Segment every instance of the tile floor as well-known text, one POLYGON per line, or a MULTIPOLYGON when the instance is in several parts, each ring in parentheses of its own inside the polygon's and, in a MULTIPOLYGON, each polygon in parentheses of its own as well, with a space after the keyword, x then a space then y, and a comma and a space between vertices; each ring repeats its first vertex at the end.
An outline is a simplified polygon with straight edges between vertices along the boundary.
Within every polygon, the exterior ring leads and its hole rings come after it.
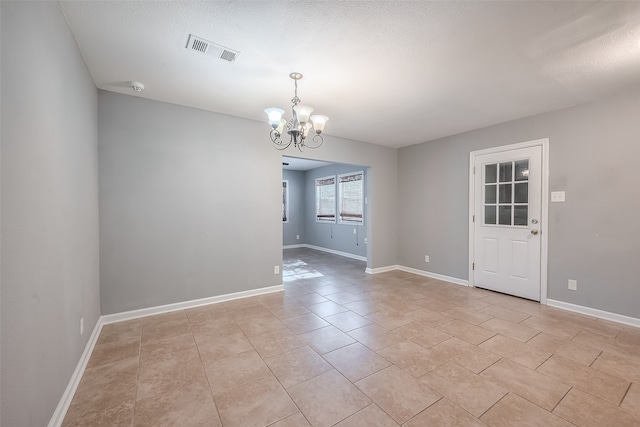
POLYGON ((398 271, 375 275, 364 274, 365 263, 307 249, 286 250, 283 277, 285 291, 104 326, 63 425, 68 426, 342 426, 640 426, 640 330, 547 307, 540 304, 479 289, 468 288, 398 271))

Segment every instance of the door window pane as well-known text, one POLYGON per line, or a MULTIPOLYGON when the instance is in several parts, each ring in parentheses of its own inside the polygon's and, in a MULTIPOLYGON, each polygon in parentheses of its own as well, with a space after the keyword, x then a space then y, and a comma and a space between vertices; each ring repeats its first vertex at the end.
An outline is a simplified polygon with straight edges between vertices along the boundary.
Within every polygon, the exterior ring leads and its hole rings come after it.
POLYGON ((529 183, 526 182, 522 183, 517 183, 514 185, 515 187, 514 203, 528 203, 528 184, 529 183))
POLYGON ((496 206, 494 205, 492 206, 485 206, 485 224, 496 224, 496 206))
POLYGON ((495 204, 496 202, 496 185, 486 185, 485 188, 485 204, 495 204))
POLYGON ((512 201, 512 196, 511 198, 512 193, 511 190, 512 184, 500 184, 499 187, 499 203, 511 203, 512 201))
POLYGON ((514 206, 514 225, 527 225, 528 223, 528 206, 514 206))
POLYGON ((511 206, 499 206, 499 224, 502 225, 511 225, 511 206))
POLYGON ((497 174, 497 167, 496 163, 491 165, 486 165, 485 168, 485 183, 494 183, 496 182, 497 174))
POLYGON ((527 159, 523 160, 515 161, 515 181, 521 181, 528 180, 529 170, 529 161, 530 160, 527 159))
POLYGON ((506 162, 504 163, 500 163, 500 167, 499 180, 501 182, 511 182, 512 180, 512 162, 506 162))

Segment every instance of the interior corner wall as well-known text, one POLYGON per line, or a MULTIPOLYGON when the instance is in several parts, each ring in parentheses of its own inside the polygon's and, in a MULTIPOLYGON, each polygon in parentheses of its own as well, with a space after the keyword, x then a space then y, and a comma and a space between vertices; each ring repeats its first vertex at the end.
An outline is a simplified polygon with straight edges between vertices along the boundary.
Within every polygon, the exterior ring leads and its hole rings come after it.
POLYGON ((302 244, 306 243, 305 224, 305 206, 304 202, 305 188, 304 171, 283 170, 283 180, 288 180, 289 188, 289 211, 288 222, 283 224, 283 246, 302 244))
POLYGON ((622 94, 582 105, 518 120, 405 148, 399 149, 399 203, 402 208, 399 214, 400 233, 398 258, 401 265, 462 279, 468 279, 468 195, 469 153, 475 150, 545 138, 549 138, 550 168, 549 183, 550 191, 566 191, 566 203, 549 203, 548 270, 548 298, 629 316, 640 319, 640 288, 638 284, 637 264, 640 257, 640 223, 634 219, 640 210, 640 197, 637 190, 640 180, 636 165, 640 152, 639 136, 640 132, 640 87, 634 87, 622 94), (578 291, 567 290, 567 279, 577 279, 578 291), (430 255, 430 264, 424 264, 424 255, 430 255))
POLYGON ((367 257, 367 245, 364 241, 367 237, 367 230, 366 226, 369 219, 365 214, 364 225, 360 225, 333 223, 318 223, 315 218, 316 204, 315 180, 322 177, 339 175, 345 173, 363 171, 365 195, 368 188, 367 167, 341 164, 333 164, 327 166, 305 171, 305 227, 306 243, 315 246, 364 257, 367 257))
POLYGON ((1 7, 1 180, 2 184, 0 224, 1 242, 1 413, 0 424, 4 426, 40 427, 48 424, 75 369, 100 315, 99 286, 97 129, 97 92, 61 10, 58 2, 2 2, 1 7), (80 335, 80 317, 84 317, 84 336, 80 335))

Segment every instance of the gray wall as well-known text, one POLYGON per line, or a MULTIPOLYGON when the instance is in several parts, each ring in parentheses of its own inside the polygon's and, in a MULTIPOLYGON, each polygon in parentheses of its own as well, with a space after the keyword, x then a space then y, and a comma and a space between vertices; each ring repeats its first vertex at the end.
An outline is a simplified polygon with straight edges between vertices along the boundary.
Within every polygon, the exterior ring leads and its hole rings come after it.
POLYGON ((549 203, 548 298, 640 318, 640 290, 638 286, 637 265, 640 258, 640 223, 636 219, 640 206, 638 163, 640 156, 640 88, 630 88, 626 93, 581 106, 569 108, 400 149, 399 154, 399 218, 400 230, 398 264, 468 280, 468 164, 470 151, 543 138, 550 139, 550 191, 566 191, 566 203, 549 203), (578 279, 578 291, 568 291, 567 279, 578 279), (430 264, 424 264, 424 254, 430 255, 430 264))
POLYGON ((352 172, 365 171, 365 197, 367 192, 367 176, 366 167, 349 165, 334 164, 305 172, 305 221, 306 243, 312 245, 366 257, 367 253, 367 245, 363 242, 367 235, 367 224, 369 220, 365 207, 365 216, 364 225, 357 225, 318 223, 315 217, 316 207, 315 202, 315 179, 323 177, 352 172), (352 233, 355 228, 357 233, 352 233))
POLYGON ((283 180, 289 180, 289 223, 283 223, 283 246, 307 243, 305 237, 305 207, 304 203, 305 187, 304 171, 283 170, 283 180), (299 239, 295 238, 299 235, 299 239))
POLYGON ((1 298, 1 425, 6 426, 45 426, 49 421, 69 381, 100 314, 99 276, 97 153, 97 92, 57 2, 6 2, 1 2, 1 110, 2 157, 1 162, 1 298), (80 319, 84 315, 85 335, 80 337, 80 319))
MULTIPOLYGON (((281 275, 273 275, 273 267, 282 263, 282 235, 281 204, 282 154, 269 143, 268 124, 135 97, 100 91, 98 105, 99 136, 101 288, 102 313, 107 314, 282 284, 281 275)), ((370 179, 381 181, 380 188, 369 197, 379 201, 374 228, 381 248, 373 256, 373 266, 396 264, 395 202, 397 150, 327 136, 322 150, 323 160, 347 159, 359 164, 373 164, 377 173, 370 179)))

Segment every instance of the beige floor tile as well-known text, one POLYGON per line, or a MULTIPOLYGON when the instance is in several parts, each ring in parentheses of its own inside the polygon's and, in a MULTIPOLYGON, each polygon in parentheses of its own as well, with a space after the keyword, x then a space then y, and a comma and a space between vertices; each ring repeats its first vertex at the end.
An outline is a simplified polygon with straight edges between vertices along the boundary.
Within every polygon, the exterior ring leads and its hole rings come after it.
POLYGON ((462 298, 456 298, 446 301, 452 303, 457 307, 459 307, 468 311, 478 311, 489 306, 489 304, 485 303, 474 298, 470 296, 466 296, 462 298))
POLYGON ((391 365, 391 362, 377 354, 360 343, 354 343, 323 355, 324 358, 330 363, 348 379, 353 382, 357 381, 378 371, 391 365))
POLYGON ((186 334, 191 332, 190 326, 185 313, 182 310, 177 312, 163 315, 161 319, 157 319, 153 321, 147 318, 143 319, 142 334, 141 339, 143 343, 147 341, 162 339, 174 336, 186 334))
POLYGON ((269 427, 312 427, 301 412, 297 412, 275 423, 269 425, 269 427))
POLYGON ((286 325, 270 313, 267 315, 261 316, 257 319, 236 319, 237 324, 247 337, 257 336, 263 334, 279 330, 286 328, 286 325))
POLYGON ((434 390, 441 394, 451 401, 459 405, 473 415, 479 417, 506 394, 507 390, 492 382, 483 378, 476 374, 454 363, 450 362, 431 371, 419 379, 434 390))
POLYGON ((264 360, 273 373, 285 388, 291 387, 308 379, 321 374, 332 369, 331 365, 309 347, 305 346, 264 360))
POLYGON ((467 310, 456 306, 454 308, 447 310, 442 313, 451 317, 455 319, 461 320, 471 324, 478 325, 489 320, 493 318, 491 315, 479 312, 467 310))
POLYGON ((621 405, 624 408, 636 412, 640 417, 640 384, 632 383, 621 405))
POLYGON ((87 365, 87 368, 90 368, 102 365, 107 364, 134 357, 139 357, 140 349, 140 339, 132 339, 134 340, 120 341, 115 341, 108 343, 95 346, 93 352, 87 365))
POLYGON ((365 299, 360 301, 344 304, 343 306, 356 313, 362 316, 364 316, 375 312, 384 309, 384 307, 370 300, 365 299))
POLYGON ((162 394, 165 394, 175 390, 188 390, 196 388, 208 389, 208 384, 203 367, 197 354, 188 351, 181 354, 177 354, 181 357, 167 360, 139 367, 138 380, 136 400, 142 400, 162 394))
POLYGON ((615 338, 622 331, 623 327, 622 325, 613 323, 613 322, 600 321, 597 319, 593 319, 593 320, 581 322, 579 324, 580 329, 584 330, 607 337, 615 338))
POLYGON ((391 330, 405 325, 413 322, 413 319, 409 318, 394 310, 387 308, 365 316, 365 318, 387 329, 391 330))
POLYGON ((153 341, 148 341, 141 345, 140 354, 140 365, 142 366, 168 360, 176 359, 186 353, 191 353, 197 356, 198 354, 196 344, 192 333, 181 335, 153 341))
POLYGON ((550 352, 540 349, 510 338, 501 335, 497 335, 482 343, 479 347, 505 357, 522 365, 534 370, 552 356, 550 352))
POLYGON ((350 331, 348 334, 355 339, 366 346, 375 351, 377 351, 404 340, 405 338, 378 325, 374 324, 375 325, 370 325, 350 331))
POLYGON ((139 319, 134 320, 110 324, 105 325, 103 326, 98 339, 95 345, 107 344, 116 341, 122 341, 141 340, 142 323, 139 319))
POLYGON ((253 297, 255 301, 267 308, 274 306, 281 306, 294 303, 294 302, 291 298, 287 297, 283 291, 266 294, 253 297))
POLYGON ((454 337, 435 346, 431 347, 433 357, 442 364, 452 361, 475 373, 479 373, 499 360, 500 356, 476 346, 470 344, 454 337))
POLYGON ((312 313, 305 314, 297 315, 293 317, 283 318, 282 321, 287 327, 297 334, 302 334, 307 332, 325 327, 330 324, 316 315, 312 313))
POLYGON ((403 425, 403 427, 424 427, 428 426, 447 427, 483 427, 487 426, 475 417, 457 405, 444 398, 443 398, 426 409, 403 425))
POLYGON ((240 328, 238 327, 236 323, 230 315, 224 313, 218 317, 213 318, 209 317, 198 317, 197 320, 191 321, 190 319, 191 332, 198 334, 205 334, 213 336, 224 335, 234 332, 241 332, 240 328))
POLYGON ((223 317, 229 316, 222 303, 216 303, 185 310, 185 313, 187 317, 189 322, 192 326, 198 323, 203 323, 223 317))
POLYGON ((325 317, 324 319, 339 329, 345 332, 362 327, 368 325, 373 322, 351 311, 348 311, 325 317))
POLYGON ((611 426, 630 427, 640 425, 640 415, 619 407, 575 388, 572 388, 552 412, 554 414, 580 427, 596 427, 611 426))
MULTIPOLYGON (((623 328, 620 333, 616 337, 616 341, 617 341, 623 344, 630 345, 634 345, 640 347, 640 329, 636 328, 623 326, 623 328)), ((598 320, 599 323, 602 320, 598 320)))
POLYGON ((431 327, 436 327, 443 324, 450 322, 453 318, 447 315, 442 312, 436 311, 427 308, 423 308, 418 310, 407 313, 406 312, 406 316, 425 324, 431 327))
POLYGON ((323 328, 314 330, 301 335, 300 338, 308 345, 320 354, 326 353, 353 343, 356 341, 351 337, 333 326, 328 326, 323 328))
POLYGON ((136 402, 134 425, 136 427, 177 426, 217 426, 222 427, 215 405, 208 387, 197 387, 191 386, 187 389, 175 390, 155 396, 151 398, 136 402))
POLYGON ((572 427, 572 424, 528 401, 514 394, 509 393, 480 417, 481 420, 492 427, 519 427, 523 426, 532 427, 572 427))
POLYGON ((405 340, 379 351, 379 354, 416 378, 421 376, 439 366, 442 362, 433 357, 431 350, 425 348, 409 340, 405 340))
POLYGON ((597 349, 572 341, 564 339, 542 332, 537 335, 526 343, 530 345, 559 355, 587 366, 591 365, 596 358, 600 355, 601 351, 597 349))
POLYGON ((431 298, 425 298, 414 301, 415 304, 432 311, 441 312, 451 309, 455 307, 455 305, 436 299, 431 298))
POLYGON ((398 313, 403 314, 420 309, 422 307, 413 303, 408 299, 392 296, 388 298, 380 301, 379 304, 398 313))
POLYGON ((523 299, 502 294, 493 294, 479 299, 479 300, 488 304, 495 305, 506 308, 514 308, 518 307, 523 304, 523 299))
POLYGON ((634 358, 612 354, 606 352, 602 352, 592 365, 592 367, 619 377, 628 379, 635 382, 640 383, 640 352, 637 358, 634 358))
POLYGON ((215 396, 215 402, 224 427, 262 427, 283 419, 297 412, 298 408, 296 406, 277 380, 272 376, 268 376, 257 381, 227 390, 220 394, 215 396))
POLYGON ((348 309, 339 304, 332 301, 327 301, 322 303, 306 306, 310 311, 321 317, 331 316, 332 315, 348 311, 348 309))
POLYGON ((493 318, 492 319, 478 325, 479 326, 505 336, 522 342, 526 342, 541 332, 503 319, 493 318))
POLYGON ((115 404, 111 403, 107 406, 100 405, 84 408, 82 412, 78 412, 78 408, 72 404, 67 413, 67 415, 63 421, 62 427, 84 427, 88 426, 97 427, 130 427, 133 421, 134 411, 133 401, 115 404))
POLYGON ((571 339, 580 333, 579 329, 570 325, 565 322, 562 323, 547 319, 540 318, 535 316, 531 316, 520 323, 520 325, 529 327, 530 328, 566 339, 571 339))
POLYGON ((613 338, 607 337, 587 331, 580 331, 577 335, 570 339, 574 342, 594 348, 602 351, 615 344, 615 339, 613 338))
POLYGON ((211 362, 204 362, 205 371, 212 391, 214 396, 223 393, 231 388, 241 386, 271 375, 271 372, 255 350, 245 352, 211 362))
POLYGON ((407 421, 438 400, 441 396, 425 384, 414 378, 396 366, 391 366, 357 382, 356 385, 379 406, 382 410, 388 414, 397 422, 401 424, 407 421))
POLYGON ((369 427, 373 426, 378 427, 397 427, 401 426, 397 423, 376 405, 372 404, 335 425, 335 427, 369 427))
POLYGON ((480 312, 485 313, 497 318, 509 321, 515 323, 519 323, 524 320, 530 316, 530 314, 515 310, 499 306, 493 305, 488 305, 488 306, 479 310, 480 312))
POLYGON ((348 292, 341 291, 339 292, 324 296, 334 302, 343 305, 364 299, 360 296, 355 295, 348 292))
POLYGON ((268 311, 276 317, 281 320, 298 315, 310 313, 308 309, 302 305, 295 303, 278 306, 273 306, 267 307, 268 311))
POLYGON ((371 404, 370 399, 339 373, 334 369, 287 389, 289 394, 311 425, 316 426, 331 426, 357 412, 371 404))
POLYGON ((567 392, 572 387, 555 379, 534 371, 507 359, 502 359, 482 372, 481 376, 493 382, 543 408, 551 411, 567 392))
POLYGON ((461 320, 454 320, 439 326, 438 329, 448 334, 456 337, 472 344, 477 345, 497 334, 496 333, 488 330, 468 323, 461 320))
POLYGON ((618 405, 624 396, 630 384, 630 382, 594 368, 588 367, 564 358, 560 356, 554 355, 536 370, 540 372, 593 395, 618 405))
POLYGON ((437 329, 425 325, 419 322, 413 322, 404 326, 394 329, 394 332, 408 339, 410 339, 416 343, 426 348, 428 348, 447 340, 452 336, 437 329))
POLYGON ((298 348, 303 347, 305 344, 298 338, 299 337, 287 328, 256 336, 249 337, 249 340, 253 346, 263 359, 298 348))
POLYGON ((201 359, 205 362, 210 362, 238 354, 253 350, 253 347, 247 338, 240 330, 229 334, 219 336, 206 334, 194 334, 194 338, 196 342, 201 359))
POLYGON ((294 295, 290 297, 308 308, 308 306, 317 304, 329 301, 328 299, 314 292, 306 294, 298 295, 294 295))

